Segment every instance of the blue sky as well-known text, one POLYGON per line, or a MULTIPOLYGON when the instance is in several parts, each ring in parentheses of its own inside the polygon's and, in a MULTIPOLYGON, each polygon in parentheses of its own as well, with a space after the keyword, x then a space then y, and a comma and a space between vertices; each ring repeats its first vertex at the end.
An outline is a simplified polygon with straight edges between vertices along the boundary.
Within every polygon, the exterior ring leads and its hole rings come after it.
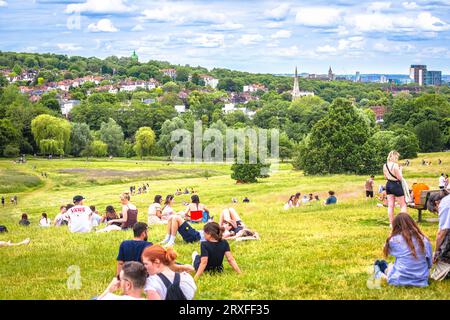
POLYGON ((351 0, 317 1, 219 1, 215 0, 199 1, 83 0, 68 1, 56 0, 0 0, 0 50, 5 51, 61 53, 71 55, 106 57, 110 55, 129 56, 135 49, 142 62, 152 59, 169 61, 176 64, 202 65, 208 68, 223 67, 253 72, 291 73, 297 64, 299 72, 326 73, 330 65, 337 74, 352 74, 356 71, 363 73, 396 73, 407 74, 410 64, 427 64, 430 70, 441 70, 446 74, 450 74, 450 0, 362 1, 351 0))

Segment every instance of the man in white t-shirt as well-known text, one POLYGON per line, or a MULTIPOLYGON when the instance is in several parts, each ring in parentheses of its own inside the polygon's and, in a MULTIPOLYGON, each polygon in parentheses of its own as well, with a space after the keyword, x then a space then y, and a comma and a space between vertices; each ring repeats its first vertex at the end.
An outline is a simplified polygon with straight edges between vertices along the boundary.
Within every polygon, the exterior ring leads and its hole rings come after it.
POLYGON ((90 232, 92 228, 91 217, 92 217, 92 213, 91 209, 83 204, 84 197, 79 195, 73 198, 74 206, 68 210, 67 209, 66 215, 69 221, 69 230, 72 232, 90 232))
POLYGON ((143 264, 139 262, 133 261, 129 261, 124 264, 119 274, 118 279, 114 278, 108 287, 96 300, 143 300, 144 287, 146 282, 147 276, 147 271, 143 264), (114 292, 120 288, 123 295, 117 295, 112 292, 114 292))

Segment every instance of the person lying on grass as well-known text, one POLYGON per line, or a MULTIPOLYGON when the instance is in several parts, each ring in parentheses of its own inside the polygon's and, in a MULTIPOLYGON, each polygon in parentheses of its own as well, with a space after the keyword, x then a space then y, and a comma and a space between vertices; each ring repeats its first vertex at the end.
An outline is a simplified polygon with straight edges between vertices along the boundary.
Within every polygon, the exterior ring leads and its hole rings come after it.
MULTIPOLYGON (((126 240, 121 243, 119 248, 119 252, 117 258, 117 270, 116 274, 119 275, 123 265, 127 262, 130 261, 142 262, 142 254, 145 249, 153 245, 152 243, 147 241, 148 239, 148 224, 141 222, 137 222, 133 227, 134 238, 131 240, 126 240)), ((184 271, 189 272, 195 272, 194 268, 190 265, 173 264, 172 270, 180 272, 184 271)))
POLYGON ((29 238, 26 239, 18 243, 11 243, 11 241, 0 241, 0 247, 5 247, 16 246, 25 245, 29 244, 30 240, 29 238))
POLYGON ((244 225, 239 215, 235 209, 233 208, 225 208, 221 213, 219 219, 219 224, 222 228, 224 226, 224 222, 228 222, 237 227, 244 227, 244 225))
POLYGON ((224 222, 224 227, 223 239, 235 240, 239 241, 252 240, 259 240, 259 235, 258 233, 247 228, 241 227, 234 227, 231 223, 227 222, 224 222))
POLYGON ((144 300, 143 295, 144 291, 144 287, 147 279, 147 271, 143 264, 138 262, 131 261, 124 264, 119 276, 115 277, 104 292, 96 300, 144 300), (113 293, 119 289, 121 289, 122 293, 120 296, 113 293))
POLYGON ((210 222, 205 225, 203 230, 206 241, 201 242, 201 251, 200 256, 197 251, 192 254, 193 261, 193 265, 197 272, 196 273, 194 279, 197 280, 205 271, 210 272, 223 272, 223 260, 225 255, 228 262, 235 271, 241 275, 241 271, 230 250, 229 243, 223 237, 224 228, 220 227, 218 223, 214 222, 210 222))
POLYGON ((384 255, 386 258, 390 255, 396 258, 395 262, 389 265, 384 261, 378 261, 375 263, 380 269, 382 278, 387 280, 387 283, 394 286, 412 286, 423 287, 428 286, 429 271, 432 265, 432 247, 430 241, 423 233, 408 213, 400 213, 393 219, 393 226, 391 234, 387 239, 384 248, 384 255))
POLYGON ((165 249, 157 244, 152 246, 148 247, 143 251, 142 260, 149 276, 148 277, 145 286, 145 292, 148 300, 193 300, 197 287, 194 280, 191 275, 185 272, 174 272, 173 269, 177 255, 175 251, 171 248, 165 249))

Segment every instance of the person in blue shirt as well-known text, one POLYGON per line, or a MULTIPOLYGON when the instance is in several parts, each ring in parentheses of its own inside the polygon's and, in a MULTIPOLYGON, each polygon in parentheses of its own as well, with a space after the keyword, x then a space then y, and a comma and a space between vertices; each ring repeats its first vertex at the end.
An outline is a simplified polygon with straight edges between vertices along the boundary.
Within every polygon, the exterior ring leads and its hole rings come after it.
MULTIPOLYGON (((119 248, 119 252, 117 258, 117 271, 116 276, 119 275, 125 262, 134 261, 142 263, 142 254, 145 249, 153 245, 153 243, 147 241, 148 239, 148 224, 141 222, 137 222, 133 227, 134 236, 133 240, 126 240, 122 242, 119 248)), ((174 271, 181 272, 185 271, 188 272, 193 272, 194 270, 191 265, 176 264, 172 267, 174 271)))
POLYGON ((326 205, 336 204, 337 202, 337 198, 335 197, 335 193, 334 191, 330 191, 328 192, 329 196, 325 202, 325 206, 326 205))
POLYGON ((432 247, 430 241, 423 233, 409 214, 403 212, 398 214, 393 221, 393 226, 391 234, 387 239, 384 248, 384 257, 392 256, 395 257, 395 262, 391 264, 384 270, 385 276, 389 285, 398 286, 409 286, 424 287, 428 286, 428 281, 430 269, 432 265, 432 247))

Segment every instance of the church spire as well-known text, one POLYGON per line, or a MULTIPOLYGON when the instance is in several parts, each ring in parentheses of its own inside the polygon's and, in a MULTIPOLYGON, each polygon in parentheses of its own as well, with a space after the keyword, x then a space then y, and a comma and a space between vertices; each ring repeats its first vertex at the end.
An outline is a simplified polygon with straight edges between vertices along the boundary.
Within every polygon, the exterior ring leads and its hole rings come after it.
POLYGON ((300 97, 300 93, 298 80, 297 65, 295 69, 294 87, 292 93, 292 98, 293 100, 299 97, 300 97))

